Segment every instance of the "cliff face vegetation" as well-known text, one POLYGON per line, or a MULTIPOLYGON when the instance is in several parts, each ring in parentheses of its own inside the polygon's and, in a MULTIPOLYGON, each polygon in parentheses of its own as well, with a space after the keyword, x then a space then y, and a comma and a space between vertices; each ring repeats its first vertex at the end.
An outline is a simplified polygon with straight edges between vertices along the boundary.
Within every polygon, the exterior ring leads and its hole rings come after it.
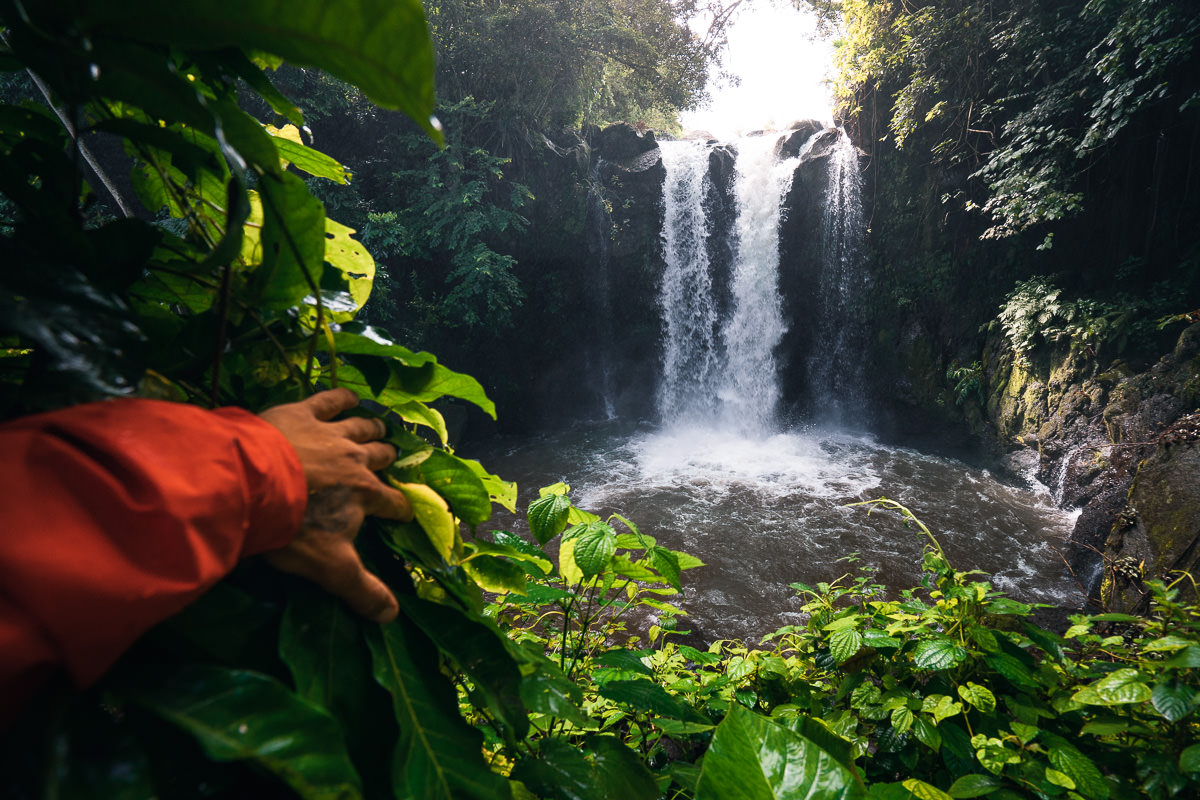
POLYGON ((1170 426, 1197 408, 1196 311, 1200 299, 1200 54, 1195 46, 1200 23, 1184 2, 1029 2, 1025 0, 912 4, 847 0, 812 3, 825 13, 843 13, 838 45, 840 114, 869 158, 866 174, 874 284, 870 304, 875 337, 876 395, 892 408, 897 425, 950 424, 960 419, 1009 448, 1037 448, 1040 475, 1066 503, 1083 507, 1071 563, 1090 593, 1124 608, 1137 602, 1139 580, 1186 562, 1195 534, 1171 520, 1186 493, 1186 447, 1170 426))

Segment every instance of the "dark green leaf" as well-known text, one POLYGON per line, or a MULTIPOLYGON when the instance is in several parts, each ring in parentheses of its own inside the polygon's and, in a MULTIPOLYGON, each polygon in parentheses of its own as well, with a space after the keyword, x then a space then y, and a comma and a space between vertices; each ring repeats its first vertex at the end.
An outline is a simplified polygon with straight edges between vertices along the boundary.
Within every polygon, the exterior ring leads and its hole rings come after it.
POLYGON ((263 261, 251 278, 251 303, 273 309, 294 307, 316 291, 323 269, 325 238, 325 218, 323 204, 309 192, 302 179, 288 172, 278 176, 265 176, 259 184, 263 207, 263 226, 261 238, 263 261))
POLYGON ((1175 679, 1162 679, 1153 689, 1151 701, 1155 709, 1170 722, 1177 722, 1189 714, 1195 707, 1194 697, 1196 690, 1185 682, 1175 679))
POLYGON ((279 777, 304 798, 333 798, 360 797, 360 782, 345 749, 340 728, 332 717, 289 691, 280 683, 260 674, 199 665, 187 665, 174 670, 147 671, 125 684, 121 692, 128 700, 147 709, 191 733, 210 757, 220 761, 246 760, 279 777))
POLYGON ((510 795, 506 780, 490 770, 481 753, 482 736, 461 718, 454 687, 440 671, 436 646, 403 618, 378 630, 368 629, 376 679, 391 695, 401 734, 395 752, 392 777, 396 796, 421 800, 452 798, 507 799, 510 795))
POLYGON ((917 739, 931 749, 935 751, 940 749, 942 737, 936 725, 925 716, 917 715, 913 724, 913 732, 917 739))
POLYGON ((625 672, 633 672, 653 676, 653 671, 641 661, 643 656, 648 655, 649 651, 636 652, 622 648, 618 648, 602 652, 594 658, 594 662, 597 666, 613 668, 625 672))
POLYGON ((231 48, 220 52, 221 63, 236 73, 241 78, 261 97, 268 102, 274 112, 286 118, 293 124, 299 127, 304 126, 304 119, 301 111, 279 91, 262 70, 246 57, 241 50, 231 48))
POLYGON ((681 571, 679 559, 672 550, 659 546, 654 546, 650 551, 654 567, 665 580, 676 590, 682 590, 681 581, 681 571))
POLYGON ((290 669, 297 694, 325 709, 341 722, 350 754, 363 777, 369 793, 386 789, 389 783, 386 766, 396 734, 395 721, 388 704, 388 696, 375 682, 363 678, 372 672, 371 655, 363 633, 364 621, 348 609, 343 602, 325 592, 312 589, 291 592, 279 633, 279 654, 290 669))
POLYGON ((933 639, 920 642, 913 652, 914 665, 920 669, 939 670, 946 670, 956 665, 966 657, 967 652, 955 642, 949 639, 933 639))
POLYGON ((781 721, 779 723, 816 745, 827 754, 831 756, 849 770, 854 771, 854 759, 853 744, 832 731, 821 718, 806 716, 799 716, 781 721))
POLYGON ((532 712, 541 713, 553 718, 562 718, 580 727, 587 726, 587 719, 578 706, 583 700, 582 690, 574 682, 570 680, 552 663, 545 659, 536 661, 537 671, 523 677, 521 687, 521 698, 527 708, 532 712))
POLYGON ((110 31, 131 37, 181 47, 218 48, 231 45, 276 54, 297 65, 315 66, 359 87, 370 99, 383 106, 402 110, 433 136, 436 132, 430 122, 434 101, 433 78, 433 51, 420 3, 415 0, 345 0, 334 7, 321 0, 268 0, 247 4, 232 0, 214 0, 201 4, 177 4, 166 9, 150 0, 109 0, 91 4, 90 15, 99 31, 110 31))
POLYGON ((574 560, 586 579, 605 571, 616 550, 616 534, 610 526, 602 522, 592 522, 576 527, 580 529, 575 537, 574 560))
POLYGON ((558 494, 548 494, 530 503, 528 509, 527 514, 531 532, 540 544, 544 544, 563 531, 566 527, 569 510, 571 506, 570 500, 566 495, 558 494))
POLYGON ((279 608, 273 604, 262 601, 239 589, 229 582, 220 582, 196 601, 155 628, 151 634, 155 642, 186 656, 244 668, 248 665, 263 671, 277 668, 273 628, 279 616, 279 608))
POLYGON ((592 735, 578 747, 560 739, 542 740, 537 759, 524 758, 513 771, 513 776, 542 796, 559 800, 626 800, 652 800, 660 794, 656 783, 639 758, 614 737, 592 735))
POLYGON ((953 798, 973 798, 987 795, 1002 787, 1004 783, 1001 779, 991 775, 977 774, 968 774, 960 777, 950 786, 949 793, 953 798))
POLYGON ((1063 661, 1065 657, 1062 645, 1063 641, 1062 637, 1038 627, 1030 623, 1025 623, 1023 628, 1026 635, 1048 655, 1059 661, 1063 661))
POLYGON ((462 568, 479 587, 485 591, 500 594, 508 592, 524 595, 527 591, 527 573, 520 565, 506 559, 487 555, 476 555, 461 563, 462 568))
POLYGON ((1190 773, 1200 773, 1200 743, 1189 746, 1183 751, 1179 758, 1179 768, 1181 772, 1190 773))
POLYGON ((411 595, 401 595, 398 599, 402 613, 418 625, 421 631, 466 674, 484 695, 493 714, 502 721, 520 738, 525 736, 528 721, 521 699, 521 676, 519 668, 507 649, 505 637, 487 620, 473 618, 455 608, 423 600, 411 595))
POLYGON ((680 645, 679 650, 680 654, 699 665, 711 666, 720 663, 721 659, 718 655, 713 653, 700 651, 688 645, 680 645))
POLYGON ((853 773, 811 741, 735 704, 715 733, 704 760, 696 794, 697 800, 781 800, 785 798, 811 797, 826 800, 856 800, 866 797, 866 791, 853 773))
POLYGON ((619 680, 605 682, 598 690, 601 696, 629 706, 635 709, 666 717, 701 722, 706 722, 693 708, 650 680, 619 680))
POLYGON ((987 612, 993 614, 1025 616, 1032 612, 1032 607, 1026 604, 1007 598, 1000 597, 989 601, 986 608, 987 612))
POLYGON ((604 800, 596 792, 592 768, 581 750, 561 739, 543 739, 539 746, 538 757, 522 759, 512 771, 512 777, 522 782, 539 796, 553 798, 557 800, 604 800))
POLYGON ((1164 659, 1161 663, 1161 667, 1172 668, 1193 668, 1200 667, 1200 647, 1192 646, 1184 649, 1168 659, 1164 659))
POLYGON ((1005 653, 985 654, 984 661, 995 671, 1016 685, 1027 688, 1036 688, 1037 684, 1027 667, 1018 659, 1005 653))
POLYGON ((614 736, 591 735, 584 741, 583 749, 586 757, 591 763, 594 785, 600 798, 620 798, 624 800, 654 800, 661 795, 652 774, 648 771, 640 757, 614 736))
POLYGON ((1048 734, 1043 734, 1042 741, 1049 749, 1049 759, 1052 766, 1072 779, 1076 785, 1076 790, 1082 795, 1093 800, 1107 800, 1109 793, 1109 784, 1105 780, 1093 761, 1063 738, 1048 734))

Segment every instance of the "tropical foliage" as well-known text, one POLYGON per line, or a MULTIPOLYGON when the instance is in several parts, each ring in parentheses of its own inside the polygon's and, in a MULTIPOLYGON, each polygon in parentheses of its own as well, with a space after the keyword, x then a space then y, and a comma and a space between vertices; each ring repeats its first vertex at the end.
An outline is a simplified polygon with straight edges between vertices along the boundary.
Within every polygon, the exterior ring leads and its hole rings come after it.
MULTIPOLYGON (((405 524, 373 521, 358 539, 365 559, 398 595, 401 617, 384 627, 356 618, 334 598, 249 562, 200 601, 144 638, 100 684, 80 694, 55 685, 37 697, 4 742, 5 788, 14 796, 402 798, 909 797, 1164 797, 1196 791, 1200 776, 1195 710, 1200 701, 1200 618, 1178 595, 1188 576, 1143 581, 1149 615, 1079 617, 1061 638, 1029 622, 1033 609, 952 568, 928 531, 899 506, 880 500, 928 537, 925 584, 891 599, 865 574, 798 590, 809 622, 780 630, 755 649, 736 641, 685 644, 677 595, 695 558, 663 547, 623 517, 600 519, 572 505, 566 485, 548 486, 526 511, 530 538, 485 530, 495 504, 514 509, 516 488, 451 449, 440 402, 466 402, 495 413, 480 384, 358 320, 372 292, 376 263, 347 226, 329 218, 317 180, 340 185, 351 177, 338 161, 308 145, 303 112, 271 80, 281 61, 327 70, 383 105, 402 110, 435 140, 432 46, 413 0, 166 5, 126 0, 27 3, 4 1, 2 67, 35 71, 57 106, 0 106, 0 190, 7 199, 0 300, 5 415, 107 395, 137 392, 203 404, 263 407, 333 385, 351 387, 387 420, 400 457, 385 473, 412 501, 417 519, 405 524), (84 153, 104 136, 116 137, 129 156, 141 216, 117 216, 122 193, 84 153), (240 102, 272 109, 269 121, 243 112, 240 102)), ((373 212, 371 238, 383 251, 479 250, 416 217, 373 212)), ((459 157, 463 171, 494 175, 500 164, 485 153, 449 148, 419 174, 441 180, 459 157)), ((467 315, 475 301, 494 314, 492 295, 464 292, 442 313, 467 315)), ((516 217, 483 215, 475 232, 521 224, 516 217)), ((484 187, 457 187, 478 200, 484 187)))
POLYGON ((860 118, 879 90, 890 94, 892 111, 886 130, 902 148, 919 129, 926 133, 920 140, 937 162, 969 165, 989 189, 978 207, 990 220, 985 237, 1000 237, 1075 215, 1081 210, 1086 175, 1107 156, 1123 131, 1174 114, 1200 111, 1200 89, 1192 78, 1200 52, 1195 51, 1200 25, 1189 3, 1169 0, 1135 3, 1116 0, 1037 2, 1030 0, 988 0, 981 2, 936 2, 912 6, 903 2, 813 2, 828 20, 844 20, 838 52, 840 75, 837 93, 849 117, 860 118))

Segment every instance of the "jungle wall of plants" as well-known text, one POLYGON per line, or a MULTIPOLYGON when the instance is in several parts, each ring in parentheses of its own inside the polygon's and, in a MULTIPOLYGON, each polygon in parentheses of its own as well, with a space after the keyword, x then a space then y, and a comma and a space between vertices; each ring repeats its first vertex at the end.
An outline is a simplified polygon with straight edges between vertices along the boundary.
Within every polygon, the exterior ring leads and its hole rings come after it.
POLYGON ((912 3, 840 0, 811 3, 836 30, 839 114, 868 158, 865 187, 874 282, 870 317, 879 346, 872 361, 886 366, 878 393, 917 410, 945 408, 949 419, 965 407, 978 426, 986 420, 983 402, 972 402, 971 368, 990 348, 995 361, 1003 351, 1021 359, 1074 345, 1088 349, 1101 369, 1120 359, 1143 369, 1172 348, 1182 325, 1157 323, 1173 314, 1179 322, 1200 303, 1200 198, 1196 180, 1200 143, 1200 29, 1189 4, 1172 0, 1036 2, 1021 0, 912 3), (898 350, 900 359, 878 357, 898 350))

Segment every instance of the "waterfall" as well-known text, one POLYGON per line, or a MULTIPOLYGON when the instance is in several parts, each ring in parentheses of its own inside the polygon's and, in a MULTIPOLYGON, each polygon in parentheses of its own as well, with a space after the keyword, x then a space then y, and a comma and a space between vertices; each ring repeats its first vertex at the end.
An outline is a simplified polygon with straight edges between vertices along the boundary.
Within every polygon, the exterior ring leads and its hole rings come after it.
POLYGON ((737 252, 731 282, 734 310, 722 332, 728 360, 719 394, 722 404, 722 422, 745 433, 769 432, 774 425, 780 392, 774 352, 786 330, 778 288, 779 248, 778 226, 782 198, 789 190, 796 159, 776 160, 777 137, 746 138, 739 143, 736 167, 736 193, 738 208, 736 235, 737 252))
POLYGON ((611 420, 616 417, 614 394, 612 357, 608 343, 613 340, 609 242, 613 223, 603 195, 602 170, 606 164, 604 157, 598 157, 589 174, 586 217, 587 247, 595 267, 590 272, 590 295, 597 300, 598 309, 593 321, 599 326, 598 335, 585 350, 587 365, 585 373, 591 376, 603 407, 605 418, 611 420))
POLYGON ((660 142, 665 170, 663 241, 665 267, 660 288, 659 301, 664 329, 662 377, 658 393, 658 409, 664 420, 691 419, 708 415, 714 411, 720 356, 714 286, 708 254, 709 229, 704 200, 707 187, 710 149, 704 141, 660 142))
POLYGON ((838 426, 862 421, 866 410, 863 367, 866 348, 866 329, 862 305, 868 280, 861 247, 865 232, 861 198, 861 179, 857 150, 844 132, 839 130, 837 140, 828 158, 827 192, 822 229, 821 260, 816 300, 816 337, 808 364, 808 380, 811 394, 819 407, 816 416, 820 421, 838 426))
POLYGON ((772 431, 780 392, 773 353, 785 330, 778 288, 778 223, 781 201, 789 187, 796 160, 777 161, 775 136, 743 139, 738 145, 735 187, 737 210, 735 233, 736 254, 728 283, 732 309, 722 319, 715 296, 726 289, 713 274, 709 256, 710 227, 705 206, 711 147, 702 142, 666 142, 661 145, 665 169, 663 246, 666 264, 659 292, 664 331, 662 378, 658 397, 660 414, 667 423, 708 423, 754 435, 772 431))

